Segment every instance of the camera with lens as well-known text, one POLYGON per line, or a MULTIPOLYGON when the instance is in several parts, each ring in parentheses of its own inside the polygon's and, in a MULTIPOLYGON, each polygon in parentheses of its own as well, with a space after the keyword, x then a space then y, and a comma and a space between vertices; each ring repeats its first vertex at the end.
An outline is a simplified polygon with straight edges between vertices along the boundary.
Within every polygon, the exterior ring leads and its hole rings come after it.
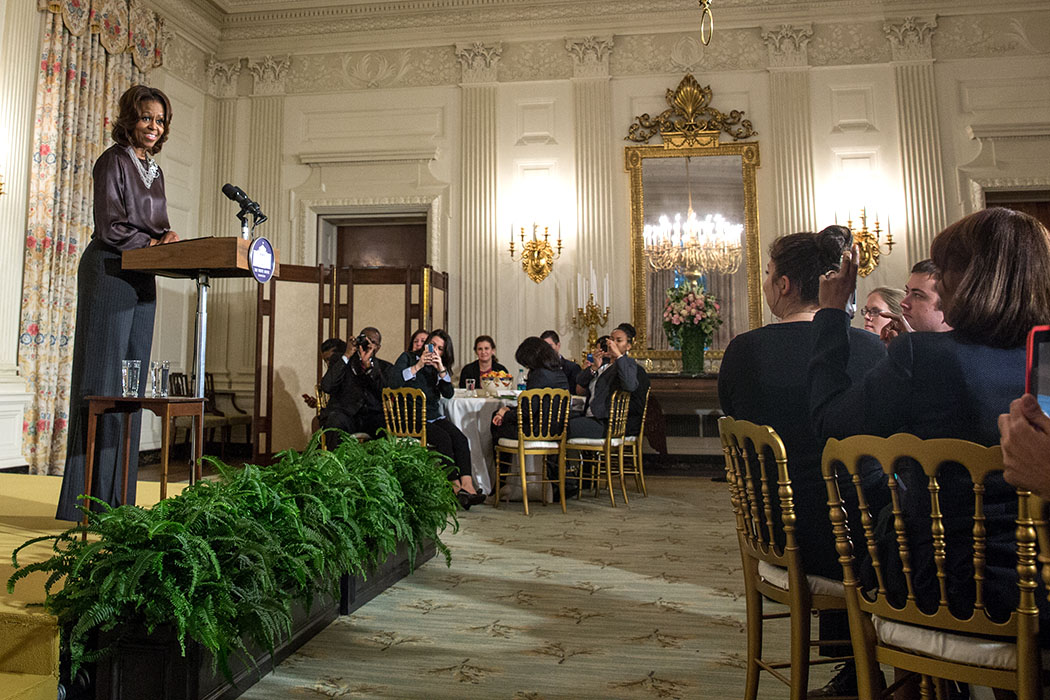
POLYGON ((371 345, 371 341, 366 334, 362 333, 355 340, 356 346, 362 350, 367 351, 371 345))
POLYGON ((601 351, 605 353, 609 353, 608 338, 604 336, 598 340, 598 346, 601 351))

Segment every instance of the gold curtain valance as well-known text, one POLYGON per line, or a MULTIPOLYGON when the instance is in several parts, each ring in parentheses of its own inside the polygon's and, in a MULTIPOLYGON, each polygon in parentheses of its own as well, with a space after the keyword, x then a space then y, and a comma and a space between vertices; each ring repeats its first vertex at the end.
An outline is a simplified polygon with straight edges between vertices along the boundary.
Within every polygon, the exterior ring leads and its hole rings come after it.
POLYGON ((38 9, 62 15, 64 25, 72 35, 81 36, 86 31, 99 34, 100 43, 110 55, 131 52, 133 62, 138 69, 145 72, 162 65, 166 34, 164 30, 164 19, 137 0, 38 0, 38 9))

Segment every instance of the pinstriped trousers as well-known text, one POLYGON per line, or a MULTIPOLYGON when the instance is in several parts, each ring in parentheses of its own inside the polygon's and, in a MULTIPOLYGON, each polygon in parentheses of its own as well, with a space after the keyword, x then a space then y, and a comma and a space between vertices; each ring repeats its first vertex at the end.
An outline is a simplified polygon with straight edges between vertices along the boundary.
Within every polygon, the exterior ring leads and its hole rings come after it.
MULTIPOLYGON (((121 251, 93 239, 82 255, 78 270, 78 300, 70 393, 69 421, 66 464, 56 518, 78 522, 83 515, 77 508, 81 494, 86 493, 85 480, 88 404, 83 398, 90 395, 121 395, 121 359, 137 359, 142 361, 138 395, 145 391, 151 348, 156 302, 155 278, 152 274, 121 270, 121 251)), ((92 494, 114 506, 121 505, 121 470, 123 442, 123 415, 107 414, 100 418, 95 441, 95 455, 92 494)), ((132 417, 129 467, 128 500, 133 503, 135 498, 141 416, 141 411, 132 417)))

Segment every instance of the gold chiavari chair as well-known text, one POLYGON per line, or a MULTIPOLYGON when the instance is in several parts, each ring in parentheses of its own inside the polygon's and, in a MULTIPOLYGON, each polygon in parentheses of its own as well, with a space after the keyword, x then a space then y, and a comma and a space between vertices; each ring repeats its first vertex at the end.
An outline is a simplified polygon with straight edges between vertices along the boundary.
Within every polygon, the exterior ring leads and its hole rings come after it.
POLYGON ((723 416, 718 422, 732 504, 736 518, 738 541, 742 559, 746 608, 747 650, 745 700, 756 700, 761 670, 765 671, 790 687, 790 700, 801 700, 807 696, 810 666, 843 662, 847 657, 810 658, 813 647, 844 644, 845 640, 814 641, 811 637, 813 612, 845 609, 842 584, 836 580, 805 574, 796 539, 796 515, 791 481, 788 474, 786 449, 773 428, 723 416), (774 661, 763 656, 763 621, 787 617, 790 624, 790 661, 774 661), (763 608, 765 598, 789 607, 786 613, 764 613, 763 608), (772 505, 774 498, 779 502, 779 517, 772 505), (789 677, 780 670, 790 668, 789 677))
POLYGON ((612 479, 612 465, 614 453, 617 459, 620 487, 626 504, 628 500, 623 475, 623 469, 626 422, 630 393, 617 390, 612 393, 605 438, 570 438, 565 447, 579 459, 579 469, 578 484, 581 492, 585 481, 591 481, 596 496, 600 487, 602 474, 604 473, 612 505, 616 505, 612 479))
MULTIPOLYGON (((558 484, 562 510, 566 513, 565 490, 566 441, 570 396, 568 390, 547 388, 523 391, 518 397, 517 423, 518 435, 516 439, 500 438, 495 446, 496 468, 494 506, 499 507, 501 481, 514 475, 514 457, 517 456, 517 471, 520 476, 524 514, 528 515, 528 485, 525 459, 527 455, 554 456, 558 461, 558 478, 553 480, 547 477, 545 464, 541 466, 540 477, 531 481, 540 485, 541 493, 547 483, 558 484)), ((540 499, 546 505, 545 496, 540 499)))
POLYGON ((907 678, 885 689, 880 681, 880 662, 920 677, 920 693, 923 698, 945 697, 944 679, 1010 690, 1021 700, 1042 698, 1036 596, 1046 596, 1045 590, 1037 590, 1037 530, 1046 531, 1042 501, 1024 491, 1015 492, 999 480, 1003 468, 1001 449, 953 439, 924 439, 902 433, 890 437, 856 436, 841 440, 829 440, 824 450, 822 469, 828 492, 829 509, 844 575, 844 586, 861 698, 888 698, 907 678), (992 597, 986 585, 989 526, 1015 498, 1017 511, 1012 530, 1016 540, 1017 606, 996 620, 987 609, 992 597), (891 517, 892 533, 880 538, 878 517, 866 500, 860 463, 868 455, 880 463, 891 501, 882 518, 891 517), (837 471, 846 470, 859 503, 859 523, 848 521, 837 471), (853 554, 855 547, 867 553, 876 586, 867 589, 860 581, 860 569, 853 554), (973 585, 973 610, 959 608, 959 580, 965 586, 973 585), (901 503, 913 503, 921 492, 929 512, 913 513, 901 503), (934 576, 928 588, 914 576, 918 570, 934 576), (1012 495, 1005 503, 1000 497, 1004 491, 1012 495), (923 601, 928 590, 936 601, 923 601))
POLYGON ((631 475, 635 477, 636 489, 647 497, 647 493, 644 476, 642 448, 644 440, 645 424, 651 391, 651 387, 646 392, 643 409, 641 424, 637 435, 625 435, 625 442, 627 446, 624 463, 623 473, 625 477, 631 475))
POLYGON ((384 388, 382 392, 382 402, 386 427, 389 432, 396 437, 415 439, 426 445, 426 410, 425 395, 422 390, 408 387, 403 387, 398 389, 384 388))

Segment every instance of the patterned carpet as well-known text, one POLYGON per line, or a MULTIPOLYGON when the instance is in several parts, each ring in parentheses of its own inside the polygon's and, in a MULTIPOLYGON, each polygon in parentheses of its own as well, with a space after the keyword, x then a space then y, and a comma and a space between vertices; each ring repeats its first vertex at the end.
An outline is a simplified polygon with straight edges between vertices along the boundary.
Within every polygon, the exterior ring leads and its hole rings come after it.
MULTIPOLYGON (((611 508, 607 498, 570 500, 567 516, 556 506, 534 506, 530 517, 523 516, 520 503, 493 508, 479 505, 461 516, 461 531, 445 539, 454 552, 450 569, 438 557, 352 615, 340 618, 241 697, 252 699, 319 698, 505 698, 519 700, 605 698, 740 698, 743 692, 744 614, 739 555, 726 485, 703 478, 655 476, 649 480, 650 497, 632 496, 630 505, 611 508)), ((767 648, 786 649, 786 623, 775 623, 766 637, 767 648)), ((761 698, 787 698, 787 689, 767 675, 760 685, 761 698)), ((828 674, 814 670, 814 684, 828 674)))

